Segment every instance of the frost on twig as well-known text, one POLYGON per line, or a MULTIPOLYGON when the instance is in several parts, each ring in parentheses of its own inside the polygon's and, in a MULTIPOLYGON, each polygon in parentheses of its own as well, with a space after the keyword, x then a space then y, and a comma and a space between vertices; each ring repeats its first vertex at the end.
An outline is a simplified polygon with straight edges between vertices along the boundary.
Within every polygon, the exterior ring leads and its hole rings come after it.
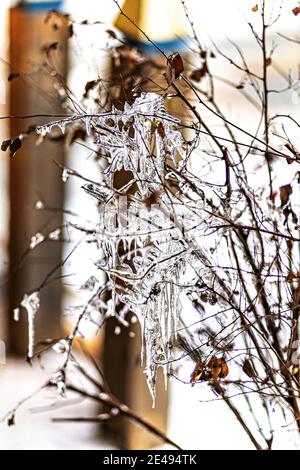
POLYGON ((27 312, 28 320, 28 352, 27 356, 29 360, 33 357, 34 353, 35 339, 35 321, 36 315, 40 307, 40 301, 39 292, 37 291, 30 294, 25 294, 21 302, 21 306, 25 308, 27 312))
MULTIPOLYGON (((100 220, 94 231, 94 236, 103 255, 98 266, 108 274, 112 291, 112 299, 108 307, 108 314, 120 317, 120 305, 126 304, 139 320, 143 332, 142 361, 145 355, 145 371, 150 390, 154 399, 157 367, 162 366, 167 376, 172 341, 176 331, 180 306, 179 298, 181 290, 180 284, 191 258, 195 256, 195 240, 200 233, 203 214, 198 209, 197 220, 191 217, 194 205, 201 199, 198 194, 192 201, 186 196, 184 203, 178 204, 178 195, 171 186, 170 181, 177 180, 178 188, 185 185, 180 175, 181 166, 186 159, 187 147, 179 129, 180 122, 166 111, 163 98, 153 93, 144 93, 131 105, 125 104, 124 110, 112 109, 111 113, 74 116, 39 127, 38 132, 43 135, 55 126, 61 127, 79 120, 84 122, 89 132, 93 129, 97 145, 108 159, 102 185, 88 183, 82 188, 98 202, 100 220), (116 187, 115 182, 116 176, 120 170, 131 176, 123 187, 116 187), (189 231, 188 236, 183 234, 183 229, 189 231)), ((209 259, 197 245, 197 259, 201 262, 209 259)), ((87 281, 87 286, 91 287, 91 282, 87 281)))

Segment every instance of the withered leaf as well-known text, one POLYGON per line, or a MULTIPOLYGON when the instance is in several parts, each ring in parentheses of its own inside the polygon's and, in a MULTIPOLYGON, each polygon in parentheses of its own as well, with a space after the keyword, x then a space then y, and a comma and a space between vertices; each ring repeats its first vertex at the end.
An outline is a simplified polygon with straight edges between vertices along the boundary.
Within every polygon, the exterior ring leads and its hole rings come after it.
POLYGON ((279 188, 280 193, 281 207, 283 207, 288 203, 290 195, 291 195, 293 191, 291 185, 289 184, 285 185, 284 185, 279 188))
POLYGON ((286 278, 287 283, 288 282, 293 282, 294 279, 297 278, 297 274, 291 271, 290 270, 286 278))
POLYGON ((128 128, 128 133, 129 137, 133 139, 135 136, 135 130, 133 124, 130 124, 128 128))
POLYGON ((108 118, 104 121, 106 122, 104 123, 110 127, 114 127, 115 126, 115 122, 112 118, 108 118))
POLYGON ((168 66, 165 75, 168 82, 170 83, 175 79, 177 79, 184 70, 183 60, 182 59, 179 53, 176 53, 171 55, 168 59, 168 66))
MULTIPOLYGON (((297 159, 299 157, 299 153, 297 149, 289 142, 287 142, 286 141, 285 146, 297 159)), ((287 157, 286 160, 288 164, 294 163, 292 162, 296 159, 294 159, 290 157, 287 157)))
POLYGON ((184 68, 183 61, 179 53, 177 53, 172 59, 171 63, 175 73, 175 80, 184 70, 184 68))
POLYGON ((106 30, 106 32, 112 39, 116 39, 117 37, 116 33, 112 30, 111 29, 107 29, 109 30, 106 30))
POLYGON ((83 140, 83 142, 86 138, 86 131, 83 129, 79 129, 81 128, 77 129, 76 129, 73 134, 71 139, 71 143, 72 143, 77 140, 83 140))
POLYGON ((295 7, 292 11, 295 16, 298 16, 296 15, 300 14, 300 7, 295 7))
POLYGON ((14 414, 10 414, 12 415, 8 418, 7 423, 8 426, 14 426, 15 424, 15 414, 13 413, 14 414))
POLYGON ((74 34, 73 24, 71 24, 68 26, 67 33, 69 38, 71 38, 74 34))
POLYGON ((18 137, 14 139, 9 146, 10 152, 10 157, 13 158, 18 150, 22 147, 22 143, 20 138, 18 137))
POLYGON ((163 125, 160 121, 157 127, 157 131, 159 135, 162 139, 165 137, 165 130, 163 125))
POLYGON ((11 141, 9 138, 8 140, 4 140, 1 145, 1 149, 2 151, 6 151, 9 147, 11 143, 11 141))
POLYGON ((207 64, 206 61, 200 69, 198 69, 194 70, 190 75, 190 78, 195 81, 200 82, 203 77, 207 74, 208 70, 207 64))
POLYGON ((196 382, 200 380, 204 371, 205 367, 204 363, 202 361, 198 361, 195 366, 190 378, 190 383, 194 384, 196 382))
POLYGON ((258 4, 257 4, 252 8, 252 12, 257 12, 259 7, 258 8, 258 4))
POLYGON ((228 366, 224 358, 218 358, 214 355, 210 360, 208 364, 208 368, 210 369, 211 374, 211 378, 214 379, 224 378, 228 375, 229 369, 228 371, 228 366))
POLYGON ((291 157, 287 157, 286 160, 286 161, 289 165, 293 163, 295 160, 295 159, 291 157))
POLYGON ((8 81, 10 82, 18 78, 19 76, 20 78, 20 73, 10 73, 8 77, 8 81))
POLYGON ((250 378, 252 378, 256 376, 256 373, 249 359, 246 359, 242 367, 243 372, 250 378))
POLYGON ((161 192, 159 191, 153 191, 150 196, 143 200, 143 202, 148 209, 150 209, 152 205, 154 205, 158 204, 161 194, 161 192))
POLYGON ((269 56, 266 60, 266 65, 267 67, 271 65, 272 63, 272 58, 270 57, 269 56))
POLYGON ((98 85, 99 81, 98 78, 97 80, 93 80, 86 83, 85 88, 84 98, 85 97, 87 97, 89 92, 90 91, 98 85))

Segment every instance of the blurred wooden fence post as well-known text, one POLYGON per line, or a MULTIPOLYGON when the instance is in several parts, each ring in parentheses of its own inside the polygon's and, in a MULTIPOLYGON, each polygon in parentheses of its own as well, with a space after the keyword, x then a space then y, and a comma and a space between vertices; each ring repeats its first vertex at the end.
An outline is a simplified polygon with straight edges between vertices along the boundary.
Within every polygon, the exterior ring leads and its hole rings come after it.
MULTIPOLYGON (((37 287, 51 269, 61 261, 62 242, 49 242, 41 244, 19 263, 24 253, 29 246, 31 237, 39 231, 46 236, 51 230, 62 225, 62 214, 36 210, 35 205, 38 200, 44 200, 50 207, 63 208, 63 187, 60 177, 60 173, 53 160, 64 163, 64 148, 62 143, 52 143, 48 141, 37 146, 36 138, 32 137, 24 140, 22 148, 11 161, 10 171, 10 265, 9 308, 9 347, 12 352, 26 355, 27 341, 27 323, 26 314, 22 312, 19 323, 14 322, 12 316, 13 309, 19 305, 25 293, 37 287)), ((44 46, 58 41, 58 49, 55 53, 53 65, 64 77, 67 71, 66 32, 62 29, 53 28, 49 23, 45 24, 45 16, 48 10, 57 9, 61 3, 56 1, 22 2, 10 11, 10 61, 12 74, 21 74, 10 83, 10 114, 14 116, 62 113, 57 97, 57 92, 53 86, 53 77, 43 72, 41 66, 45 59, 45 52, 41 52, 44 46)), ((62 287, 60 280, 49 284, 41 293, 41 308, 36 320, 37 326, 37 340, 59 335, 60 326, 62 287)), ((35 118, 26 120, 11 119, 11 137, 16 137, 30 126, 44 123, 46 119, 35 118)), ((54 276, 61 274, 59 269, 54 276)))
MULTIPOLYGON (((111 318, 106 323, 104 350, 104 368, 106 378, 113 392, 139 414, 150 421, 163 431, 166 431, 168 414, 168 393, 165 388, 162 370, 159 370, 159 378, 157 382, 157 396, 155 408, 152 408, 152 401, 140 361, 141 335, 139 325, 134 325, 134 337, 128 335, 127 328, 121 328, 121 335, 115 336, 115 329, 119 324, 115 318, 111 318)), ((137 24, 166 52, 174 52, 184 45, 177 37, 187 34, 176 6, 172 0, 164 0, 163 2, 143 0, 127 0, 123 6, 125 13, 137 24), (167 12, 167 16, 163 14, 167 12)), ((149 54, 157 64, 158 68, 148 65, 144 70, 138 69, 148 84, 142 86, 145 92, 151 90, 160 93, 160 87, 153 84, 163 80, 162 71, 166 65, 166 61, 157 55, 157 50, 145 41, 145 37, 123 15, 119 15, 115 24, 123 32, 130 43, 149 54)), ((121 416, 105 423, 105 429, 127 449, 147 449, 161 445, 161 441, 146 431, 127 421, 121 416)), ((116 103, 124 101, 128 97, 124 83, 130 74, 134 76, 132 70, 126 70, 127 62, 124 60, 124 64, 120 63, 117 69, 112 68, 112 81, 120 84, 120 96, 116 98, 116 103)), ((127 182, 127 172, 119 172, 117 186, 122 188, 127 182)))
MULTIPOLYGON (((7 158, 2 153, 0 160, 0 243, 0 341, 6 341, 7 337, 7 285, 5 282, 7 275, 8 239, 8 175, 9 163, 7 158)), ((8 115, 8 86, 7 77, 9 70, 7 65, 8 41, 8 27, 7 29, 8 10, 6 5, 0 2, 0 28, 2 35, 0 42, 0 57, 5 60, 0 62, 0 116, 8 115)), ((0 130, 0 141, 2 141, 7 137, 8 131, 8 121, 1 121, 0 130)), ((1 357, 0 364, 1 366, 1 357)))

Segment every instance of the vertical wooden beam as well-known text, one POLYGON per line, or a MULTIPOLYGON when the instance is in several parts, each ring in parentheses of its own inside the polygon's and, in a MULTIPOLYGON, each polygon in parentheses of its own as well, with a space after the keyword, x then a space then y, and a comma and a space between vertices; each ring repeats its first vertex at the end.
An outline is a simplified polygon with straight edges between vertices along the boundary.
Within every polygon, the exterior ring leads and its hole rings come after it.
MULTIPOLYGON (((26 354, 27 342, 26 315, 22 315, 18 324, 12 320, 12 311, 21 301, 25 293, 37 287, 53 267, 61 262, 62 244, 58 242, 48 242, 39 246, 20 262, 24 253, 28 248, 31 238, 37 231, 46 235, 50 230, 62 225, 62 214, 36 210, 35 205, 37 200, 44 200, 50 207, 63 208, 63 186, 58 169, 53 160, 64 163, 64 148, 62 143, 45 142, 38 146, 35 138, 25 139, 22 148, 11 161, 10 170, 10 246, 9 333, 9 346, 14 353, 26 354)), ((62 29, 54 30, 49 23, 45 24, 45 3, 48 11, 51 7, 50 2, 39 2, 32 4, 25 4, 12 9, 10 13, 10 56, 11 72, 20 74, 20 77, 11 82, 10 95, 10 115, 17 116, 63 113, 57 98, 57 93, 53 86, 53 77, 43 72, 41 66, 45 60, 45 53, 42 46, 56 42, 60 43, 53 57, 55 68, 65 77, 67 69, 66 50, 66 34, 62 29)), ((37 340, 58 336, 60 328, 62 286, 59 280, 48 285, 41 293, 41 307, 37 320, 37 340)), ((25 120, 11 119, 11 136, 16 137, 31 125, 36 125, 46 122, 44 117, 25 120)), ((60 2, 52 2, 53 9, 60 2)), ((59 269, 54 275, 60 275, 59 269)))
MULTIPOLYGON (((8 248, 8 170, 9 168, 8 161, 2 153, 0 160, 0 189, 1 193, 0 202, 0 341, 6 341, 7 337, 7 285, 5 281, 7 276, 8 248)), ((9 72, 7 64, 8 43, 7 6, 0 2, 0 29, 2 33, 0 40, 0 70, 0 116, 8 115, 8 97, 7 76, 9 72)), ((8 136, 8 121, 2 120, 0 124, 0 143, 8 136)), ((1 365, 1 356, 0 358, 0 367, 1 365)))

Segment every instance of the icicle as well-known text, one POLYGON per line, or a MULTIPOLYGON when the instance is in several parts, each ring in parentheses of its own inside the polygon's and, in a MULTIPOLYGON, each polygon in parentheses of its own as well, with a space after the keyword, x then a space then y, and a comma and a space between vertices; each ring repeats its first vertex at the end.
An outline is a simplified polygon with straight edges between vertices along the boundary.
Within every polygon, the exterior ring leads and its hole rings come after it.
POLYGON ((65 133, 65 129, 66 123, 63 121, 62 121, 57 124, 60 129, 63 135, 65 133))
POLYGON ((30 359, 34 356, 35 334, 35 318, 40 306, 39 292, 36 291, 28 295, 26 293, 20 305, 27 310, 28 320, 28 358, 30 359))
MULTIPOLYGON (((180 308, 179 296, 181 291, 170 284, 183 275, 187 266, 194 265, 202 277, 203 265, 207 265, 207 257, 202 258, 197 246, 197 256, 191 254, 196 250, 188 249, 183 253, 184 242, 181 231, 173 227, 173 221, 191 214, 189 206, 197 203, 190 198, 178 205, 178 199, 169 191, 162 191, 162 184, 166 179, 166 159, 172 159, 178 163, 178 154, 184 162, 188 151, 177 125, 181 122, 169 114, 164 107, 164 98, 154 93, 143 93, 131 104, 126 103, 123 111, 112 107, 113 128, 108 129, 108 114, 70 116, 62 121, 55 121, 39 128, 38 132, 43 133, 50 132, 53 126, 59 126, 63 133, 65 125, 80 121, 84 123, 88 135, 93 135, 94 127, 102 130, 95 140, 101 150, 107 155, 109 162, 103 176, 103 186, 92 183, 87 184, 82 188, 87 194, 95 199, 100 208, 99 222, 95 230, 98 246, 103 254, 97 267, 108 271, 110 277, 111 297, 106 308, 95 301, 91 308, 106 310, 105 316, 116 316, 121 325, 128 326, 125 316, 127 312, 120 311, 120 304, 124 304, 137 315, 142 331, 141 361, 145 363, 145 373, 154 404, 157 367, 162 365, 167 378, 170 348, 180 308), (114 184, 115 173, 123 169, 131 172, 132 178, 124 192, 130 187, 137 186, 137 192, 126 208, 126 224, 123 223, 125 212, 120 207, 120 196, 117 191, 110 189, 114 184), (156 194, 163 207, 173 206, 172 220, 156 204, 156 197, 151 201, 156 194), (117 275, 111 272, 117 270, 126 284, 124 289, 116 289, 117 275), (180 275, 177 268, 181 262, 180 275), (195 262, 190 261, 193 255, 195 262)), ((80 289, 93 290, 99 282, 95 279, 89 279, 80 289)), ((200 227, 199 235, 203 234, 201 215, 191 226, 200 227)), ((61 179, 66 183, 72 171, 64 168, 61 179)), ((48 235, 48 239, 55 239, 62 234, 55 231, 48 235)), ((180 180, 176 173, 170 172, 170 180, 177 179, 179 185, 180 180)), ((121 327, 117 326, 114 334, 120 334, 121 327)), ((195 187, 199 186, 198 179, 193 182, 195 187)), ((193 239, 191 232, 187 235, 193 239)), ((128 336, 133 337, 131 330, 128 336)))
POLYGON ((49 132, 49 128, 46 126, 38 126, 36 130, 37 134, 41 135, 43 137, 49 132))
POLYGON ((88 116, 85 120, 86 129, 87 133, 87 136, 91 136, 92 133, 91 128, 91 118, 89 117, 88 116))

